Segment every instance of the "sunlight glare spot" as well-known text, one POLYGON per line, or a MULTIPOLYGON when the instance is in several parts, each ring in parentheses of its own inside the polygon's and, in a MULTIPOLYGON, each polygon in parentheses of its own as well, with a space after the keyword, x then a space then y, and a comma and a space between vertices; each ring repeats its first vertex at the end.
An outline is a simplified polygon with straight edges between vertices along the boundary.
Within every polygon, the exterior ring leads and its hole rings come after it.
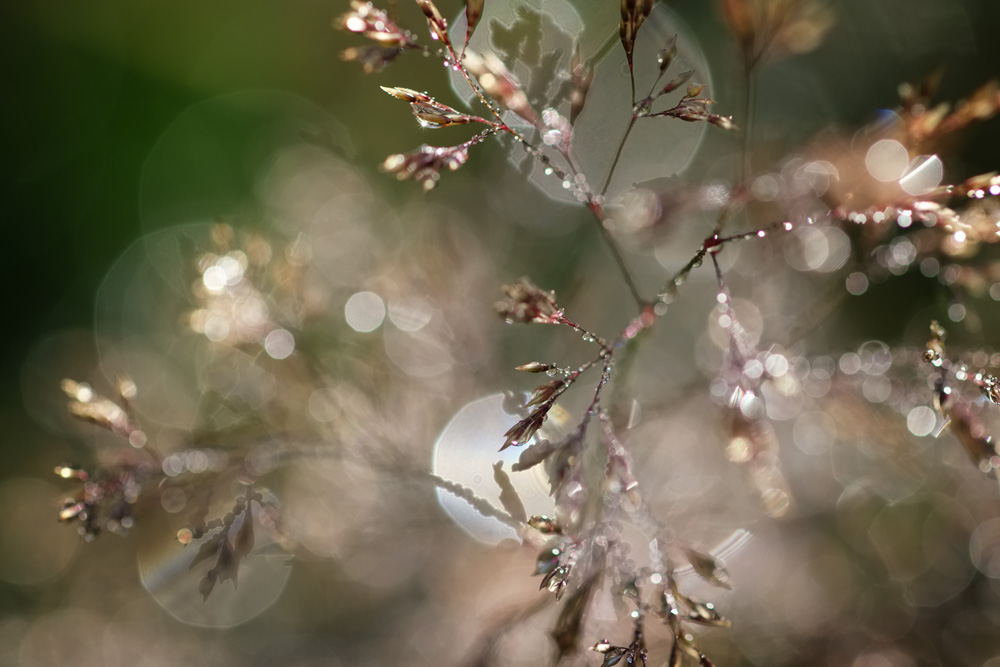
POLYGON ((900 179, 899 184, 904 191, 911 195, 917 196, 924 195, 930 192, 940 184, 943 178, 943 165, 940 159, 935 155, 917 157, 905 175, 900 179))
MULTIPOLYGON (((504 394, 494 394, 470 402, 458 410, 439 436, 434 448, 432 468, 435 475, 484 498, 496 499, 500 490, 491 471, 497 462, 501 462, 503 470, 508 473, 521 456, 522 448, 512 446, 501 452, 497 451, 504 438, 499 436, 519 421, 519 415, 506 413, 504 394)), ((479 512, 444 488, 437 488, 438 502, 445 513, 460 527, 478 540, 495 545, 508 538, 518 538, 517 532, 511 527, 479 512)), ((538 465, 529 471, 509 474, 509 480, 520 498, 528 515, 555 515, 547 476, 538 465)), ((556 438, 562 435, 561 426, 565 415, 557 405, 543 429, 543 437, 556 438)), ((524 400, 519 396, 515 406, 524 400)))
POLYGON ((388 308, 388 315, 392 323, 400 330, 410 332, 418 331, 428 324, 433 316, 433 312, 427 301, 422 298, 401 301, 397 300, 391 301, 388 308))
POLYGON ((369 291, 363 291, 354 294, 348 300, 344 307, 345 318, 350 327, 361 333, 368 333, 373 331, 381 325, 385 316, 385 304, 379 295, 369 291))
POLYGON ((863 273, 859 272, 852 272, 845 281, 848 292, 853 295, 858 296, 865 293, 868 289, 869 283, 867 276, 863 273))
POLYGON ((222 270, 225 276, 226 284, 231 286, 236 284, 242 279, 244 270, 243 266, 237 258, 227 255, 219 259, 214 267, 222 270))
POLYGON ((884 139, 873 144, 866 153, 865 163, 870 175, 878 181, 887 182, 896 181, 903 177, 909 164, 909 158, 907 150, 900 142, 890 139, 884 139))
POLYGON ((213 314, 208 317, 204 323, 204 332, 205 336, 214 342, 220 342, 224 340, 229 336, 230 328, 228 320, 222 316, 213 314))
POLYGON ((963 321, 966 316, 966 309, 964 305, 956 303, 948 307, 947 313, 950 320, 957 323, 963 321))
POLYGON ((286 358, 291 355, 295 348, 295 340, 293 335, 285 329, 276 329, 268 333, 264 342, 264 348, 268 355, 277 360, 281 360, 286 358))
POLYGON ((213 265, 205 270, 203 277, 203 281, 206 288, 212 292, 221 292, 226 286, 228 281, 228 277, 225 269, 218 265, 213 265))
POLYGON ((936 416, 933 410, 927 406, 917 406, 910 410, 907 416, 907 427, 912 434, 919 437, 927 436, 934 430, 936 423, 936 416))

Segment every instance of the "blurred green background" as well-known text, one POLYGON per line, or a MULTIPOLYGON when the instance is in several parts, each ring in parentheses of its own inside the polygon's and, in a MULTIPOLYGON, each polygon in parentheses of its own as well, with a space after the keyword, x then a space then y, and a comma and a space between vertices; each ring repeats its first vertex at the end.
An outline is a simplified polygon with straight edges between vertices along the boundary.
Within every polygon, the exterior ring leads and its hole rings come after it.
MULTIPOLYGON (((346 3, 323 1, 270 2, 254 0, 211 3, 101 0, 80 4, 48 2, 10 3, 3 8, 5 79, 2 144, 5 157, 4 195, 0 204, 5 227, 4 262, 8 324, 4 331, 3 377, 14 379, 27 345, 41 333, 68 324, 87 326, 93 295, 110 264, 143 231, 138 195, 145 161, 173 120, 193 105, 233 91, 283 90, 313 103, 347 126, 361 166, 369 167, 388 152, 414 145, 416 132, 378 92, 375 84, 401 80, 414 87, 442 87, 437 71, 405 58, 384 73, 366 80, 354 65, 339 61, 340 50, 359 41, 331 29, 331 19, 345 11, 346 3)), ((989 51, 1000 17, 996 4, 987 0, 921 2, 833 3, 842 19, 832 38, 845 29, 857 41, 850 62, 830 59, 831 44, 806 57, 807 65, 821 65, 813 75, 851 92, 850 97, 829 100, 831 120, 853 123, 869 120, 874 106, 891 106, 899 81, 916 79, 939 63, 948 65, 940 98, 959 97, 998 69, 989 51), (946 20, 929 30, 937 6, 946 20)), ((672 3, 701 36, 716 40, 721 48, 701 42, 719 80, 726 81, 724 69, 731 56, 712 4, 682 0, 672 3)), ((997 129, 985 127, 964 153, 973 168, 989 168, 996 146, 997 129)), ((442 3, 446 14, 458 12, 459 3, 442 3)), ((766 81, 761 88, 762 105, 769 105, 766 81)), ((7 399, 13 399, 13 384, 6 383, 7 399)))
MULTIPOLYGON (((0 46, 6 66, 2 141, 5 169, 0 207, 5 233, 3 272, 7 318, 2 356, 5 406, 16 406, 16 378, 25 350, 39 334, 69 325, 88 326, 93 296, 110 264, 143 230, 139 201, 144 165, 160 137, 187 108, 226 93, 251 90, 285 91, 326 111, 348 128, 359 166, 370 168, 387 153, 415 145, 417 134, 396 107, 382 98, 374 83, 404 82, 411 87, 443 88, 438 72, 415 59, 402 59, 385 73, 366 80, 355 65, 339 61, 340 50, 359 41, 331 29, 331 19, 346 11, 346 3, 316 0, 187 2, 97 0, 86 3, 35 2, 7 3, 2 10, 5 38, 0 46)), ((899 81, 916 79, 939 63, 947 64, 941 99, 960 97, 998 69, 989 48, 1000 22, 1000 11, 992 0, 906 2, 900 1, 835 3, 840 22, 827 44, 799 61, 839 97, 826 98, 823 122, 859 123, 870 119, 874 106, 892 106, 899 81)), ((712 3, 678 0, 672 4, 695 30, 720 83, 733 56, 712 3)), ((1000 133, 992 127, 980 130, 964 154, 973 169, 990 169, 1000 133)), ((761 104, 784 103, 785 99, 769 101, 769 86, 781 87, 783 64, 761 84, 761 104)), ((459 2, 442 4, 445 15, 458 13, 459 2)), ((403 3, 403 15, 419 26, 419 20, 403 3)), ((584 18, 593 3, 580 3, 584 18)), ((724 87, 714 95, 725 102, 724 87)), ((394 187, 386 180, 387 197, 394 187)))

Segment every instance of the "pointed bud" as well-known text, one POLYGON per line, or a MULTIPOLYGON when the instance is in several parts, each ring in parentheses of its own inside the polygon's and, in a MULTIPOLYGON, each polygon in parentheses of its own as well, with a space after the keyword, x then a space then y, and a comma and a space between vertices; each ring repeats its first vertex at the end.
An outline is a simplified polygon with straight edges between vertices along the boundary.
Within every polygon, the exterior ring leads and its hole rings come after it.
POLYGON ((493 465, 493 472, 494 480, 500 489, 500 494, 499 499, 505 511, 518 521, 523 522, 527 520, 527 514, 522 500, 511 482, 509 475, 503 469, 503 462, 499 461, 493 465))
POLYGON ((476 27, 483 14, 485 0, 466 0, 466 18, 467 26, 464 46, 463 49, 467 46, 476 27))
POLYGON ((222 537, 221 533, 209 539, 200 546, 198 551, 190 564, 188 570, 192 569, 201 562, 214 556, 218 551, 222 537))
POLYGON ((234 541, 234 548, 236 556, 240 559, 244 559, 249 556, 253 549, 255 544, 254 521, 252 510, 252 506, 248 504, 244 514, 244 518, 241 526, 234 541))
POLYGON ((207 601, 207 600, 214 588, 217 578, 215 570, 210 570, 205 577, 200 580, 199 585, 199 592, 203 597, 203 602, 207 601))
POLYGON ((238 578, 239 560, 227 535, 222 541, 219 550, 219 554, 213 571, 215 571, 220 581, 232 580, 234 589, 238 587, 238 578))
POLYGON ((686 97, 690 98, 694 98, 699 96, 704 90, 706 86, 702 84, 693 83, 688 86, 686 97))
POLYGON ((533 373, 539 373, 544 372, 554 367, 554 365, 534 361, 516 367, 515 370, 523 371, 533 373))
POLYGON ((669 67, 677 53, 677 36, 676 34, 670 37, 665 47, 658 52, 657 57, 659 68, 659 73, 662 75, 669 67))
POLYGON ((723 564, 717 559, 709 554, 704 553, 691 548, 684 548, 685 555, 695 572, 709 583, 716 586, 727 589, 731 588, 729 583, 730 577, 723 564))

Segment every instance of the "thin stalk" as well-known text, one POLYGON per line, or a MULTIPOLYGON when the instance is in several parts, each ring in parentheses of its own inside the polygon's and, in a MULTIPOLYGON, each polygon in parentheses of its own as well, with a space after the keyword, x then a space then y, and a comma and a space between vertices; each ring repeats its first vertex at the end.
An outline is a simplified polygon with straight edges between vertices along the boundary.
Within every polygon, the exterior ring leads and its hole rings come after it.
POLYGON ((742 141, 740 170, 738 182, 741 184, 745 182, 750 172, 750 159, 751 137, 754 125, 754 118, 756 106, 756 69, 755 64, 745 59, 745 86, 743 103, 744 129, 742 141))
POLYGON ((629 62, 630 83, 631 87, 631 105, 633 109, 636 102, 636 93, 634 73, 631 62, 629 62))
POLYGON ((703 245, 695 254, 678 272, 674 274, 661 291, 658 298, 665 303, 668 303, 670 298, 675 294, 679 285, 685 280, 687 275, 695 268, 701 266, 703 259, 709 250, 703 245))
MULTIPOLYGON (((637 119, 634 113, 618 145, 613 161, 601 190, 600 195, 602 198, 606 194, 627 140, 634 126, 637 119)), ((634 90, 633 97, 634 99, 634 90)))
MULTIPOLYGON (((595 216, 603 238, 614 258, 634 300, 641 309, 647 303, 641 296, 619 250, 617 244, 604 224, 606 217, 601 205, 591 197, 588 201, 588 206, 595 216)), ((634 113, 618 145, 613 161, 599 195, 601 201, 606 194, 629 136, 636 122, 636 117, 634 113)), ((633 109, 635 96, 634 78, 632 78, 632 89, 633 109)))
POLYGON ((602 236, 614 259, 636 305, 641 308, 645 306, 646 302, 641 296, 633 278, 625 263, 624 259, 615 241, 606 227, 604 223, 606 217, 602 206, 592 199, 588 200, 588 207, 594 215, 596 221, 601 232, 602 236))
MULTIPOLYGON (((525 146, 529 153, 534 154, 545 163, 550 164, 543 154, 516 131, 504 122, 496 105, 485 96, 479 85, 475 82, 451 44, 448 43, 447 48, 460 73, 478 98, 491 112, 498 122, 495 130, 507 132, 525 146)), ((647 302, 641 297, 634 280, 617 245, 604 224, 606 217, 601 206, 595 202, 593 197, 588 196, 586 203, 595 217, 603 238, 614 259, 635 303, 642 308, 647 302)), ((606 192, 628 137, 636 119, 634 114, 619 144, 612 166, 600 195, 602 199, 606 192)), ((579 171, 571 155, 562 150, 557 149, 564 159, 571 174, 576 175, 579 171)), ((635 83, 630 71, 633 107, 635 100, 635 83)))
POLYGON ((628 396, 627 390, 632 371, 635 367, 635 361, 644 341, 651 338, 647 335, 641 335, 628 340, 621 352, 616 355, 616 373, 615 384, 612 390, 610 400, 610 414, 616 419, 624 413, 626 400, 628 396))

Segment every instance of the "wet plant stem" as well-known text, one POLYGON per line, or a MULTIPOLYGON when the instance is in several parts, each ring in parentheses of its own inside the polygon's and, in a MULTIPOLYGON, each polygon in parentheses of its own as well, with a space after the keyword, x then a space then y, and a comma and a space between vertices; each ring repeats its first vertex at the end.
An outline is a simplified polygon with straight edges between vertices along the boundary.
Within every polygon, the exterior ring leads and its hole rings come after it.
POLYGON ((632 108, 634 108, 636 101, 635 82, 634 69, 633 71, 631 60, 630 60, 629 64, 629 68, 631 91, 631 100, 632 108))
MULTIPOLYGON (((754 125, 754 116, 756 105, 756 61, 751 60, 748 55, 744 54, 743 59, 744 78, 745 82, 743 100, 742 134, 739 164, 736 185, 736 193, 746 190, 745 183, 748 176, 751 172, 750 161, 751 136, 754 125)), ((738 204, 737 197, 730 201, 728 205, 723 208, 718 217, 712 233, 716 235, 721 233, 731 218, 735 208, 738 204)))
MULTIPOLYGON (((607 192, 628 138, 636 122, 637 118, 634 113, 619 143, 612 163, 604 183, 599 195, 603 198, 607 192)), ((634 92, 633 97, 634 100, 634 92)))
POLYGON ((606 245, 609 249, 614 259, 634 301, 641 310, 647 302, 641 297, 634 280, 614 239, 605 224, 606 216, 603 207, 593 199, 590 199, 587 204, 593 215, 606 245))
MULTIPOLYGON (((741 149, 740 170, 737 183, 739 188, 744 188, 747 179, 751 173, 750 156, 750 151, 754 126, 754 119, 756 104, 756 70, 755 63, 744 58, 745 87, 744 91, 743 122, 743 132, 741 149)), ((716 231, 721 231, 721 227, 716 231)))
MULTIPOLYGON (((647 302, 642 298, 628 269, 614 239, 605 225, 606 217, 602 205, 598 201, 602 201, 607 192, 626 143, 637 119, 633 114, 616 150, 615 156, 596 202, 593 198, 588 201, 589 208, 593 212, 605 242, 611 252, 628 287, 634 301, 641 309, 647 302)), ((631 76, 633 108, 635 103, 634 77, 631 76)))
MULTIPOLYGON (((631 373, 635 366, 635 360, 643 344, 649 337, 641 332, 637 336, 627 341, 624 348, 616 356, 615 382, 611 393, 609 410, 612 420, 621 423, 626 409, 626 402, 630 395, 627 390, 631 373)), ((628 426, 628 419, 623 422, 628 426)))
MULTIPOLYGON (((648 303, 642 298, 636 286, 635 281, 627 267, 620 250, 605 224, 606 217, 600 204, 596 202, 592 196, 587 199, 588 207, 594 215, 604 241, 612 255, 635 303, 641 309, 648 303)), ((529 152, 537 157, 541 156, 541 152, 530 144, 524 137, 504 123, 499 110, 484 94, 462 62, 462 58, 449 43, 447 47, 454 62, 458 64, 458 70, 479 99, 491 112, 498 121, 493 127, 495 131, 506 131, 524 146, 529 152)), ((599 197, 604 196, 610 183, 626 142, 637 118, 633 115, 627 128, 618 146, 615 157, 599 197)), ((575 175, 579 173, 572 156, 563 150, 559 150, 570 172, 575 175)), ((635 103, 635 87, 634 76, 630 76, 632 91, 632 107, 635 103)))

